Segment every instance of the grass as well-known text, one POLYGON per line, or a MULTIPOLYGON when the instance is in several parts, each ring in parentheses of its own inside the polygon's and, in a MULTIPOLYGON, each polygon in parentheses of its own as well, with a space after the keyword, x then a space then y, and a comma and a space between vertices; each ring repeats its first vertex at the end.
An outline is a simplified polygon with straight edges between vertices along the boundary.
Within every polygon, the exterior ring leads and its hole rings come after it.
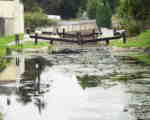
POLYGON ((0 120, 3 120, 3 115, 4 114, 0 113, 0 120))
POLYGON ((6 50, 8 43, 10 43, 14 41, 15 39, 15 35, 10 35, 12 36, 0 37, 0 57, 4 57, 6 54, 6 50))
MULTIPOLYGON (((116 46, 122 48, 131 48, 133 47, 141 49, 145 49, 150 48, 150 30, 147 30, 143 32, 139 35, 135 37, 129 38, 128 39, 127 43, 125 44, 124 45, 122 41, 112 41, 111 44, 112 46, 116 46)), ((150 53, 139 53, 135 55, 133 53, 132 56, 133 57, 147 64, 150 64, 150 53)), ((131 56, 130 54, 129 56, 131 56)))
POLYGON ((6 49, 1 47, 0 48, 0 58, 4 56, 5 56, 6 52, 6 49))
MULTIPOLYGON (((31 41, 23 43, 23 45, 17 46, 19 45, 8 46, 8 44, 14 41, 15 41, 15 35, 10 35, 12 36, 1 37, 0 40, 0 71, 4 69, 9 62, 5 59, 3 58, 7 55, 10 54, 12 50, 22 51, 23 49, 30 48, 39 48, 43 47, 48 46, 50 50, 52 48, 53 47, 48 44, 50 43, 44 42, 40 42, 36 45, 32 42, 31 41)), ((20 35, 20 40, 23 40, 23 34, 20 35)))
MULTIPOLYGON (((6 56, 7 53, 6 50, 8 48, 8 44, 14 41, 15 41, 15 35, 9 35, 11 36, 0 37, 0 58, 6 56)), ((22 41, 23 37, 23 34, 20 34, 20 38, 22 41)))
POLYGON ((125 45, 121 40, 117 41, 115 40, 111 42, 111 45, 124 48, 136 47, 139 48, 146 48, 150 47, 150 30, 146 30, 146 31, 135 37, 130 38, 129 37, 127 42, 125 45))
MULTIPOLYGON (((11 50, 15 50, 19 51, 27 48, 39 48, 47 46, 47 47, 51 48, 53 46, 48 45, 50 44, 46 42, 38 42, 37 46, 36 44, 35 46, 34 42, 30 41, 23 43, 23 45, 18 45, 20 46, 16 45, 8 46, 8 44, 14 41, 15 41, 15 35, 10 35, 12 36, 1 37, 0 40, 0 58, 6 56, 7 52, 6 48, 7 50, 7 48, 11 48, 11 50)), ((23 40, 23 34, 20 35, 20 40, 23 40)))
POLYGON ((140 55, 135 55, 134 58, 138 59, 138 60, 150 65, 150 55, 146 54, 138 54, 140 55))
MULTIPOLYGON (((8 44, 14 41, 15 41, 15 35, 11 35, 11 36, 0 37, 0 71, 4 69, 9 62, 9 60, 8 62, 5 58, 4 60, 4 56, 8 55, 7 48, 8 48, 8 44)), ((20 37, 20 39, 23 39, 23 34, 21 34, 20 37)), ((1 117, 0 119, 1 120, 1 117)))
POLYGON ((19 51, 17 50, 20 50, 30 48, 36 49, 37 48, 48 47, 52 47, 49 43, 45 42, 38 42, 37 46, 36 44, 35 46, 34 42, 30 41, 28 41, 24 43, 23 44, 18 46, 19 45, 14 45, 10 47, 11 49, 19 51))

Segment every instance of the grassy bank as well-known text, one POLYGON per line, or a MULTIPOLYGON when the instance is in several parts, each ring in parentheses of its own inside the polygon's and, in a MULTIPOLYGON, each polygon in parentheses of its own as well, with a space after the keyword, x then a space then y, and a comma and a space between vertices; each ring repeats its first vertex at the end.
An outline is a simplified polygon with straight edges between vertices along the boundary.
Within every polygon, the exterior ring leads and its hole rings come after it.
POLYGON ((116 46, 122 48, 137 48, 142 49, 144 50, 149 49, 149 50, 146 54, 145 52, 137 54, 136 55, 132 54, 133 57, 136 58, 141 61, 147 64, 150 64, 150 34, 150 30, 147 30, 143 32, 139 35, 135 37, 130 37, 128 38, 128 42, 125 44, 122 43, 122 41, 112 41, 111 44, 112 46, 116 46))
POLYGON ((35 49, 45 47, 53 47, 47 42, 38 42, 37 46, 36 44, 35 46, 34 42, 30 41, 28 41, 24 43, 23 44, 18 46, 19 45, 14 45, 10 47, 13 51, 14 50, 20 51, 24 49, 31 48, 35 49))
POLYGON ((4 114, 0 113, 0 120, 3 120, 3 115, 4 114))
MULTIPOLYGON (((8 44, 14 41, 15 41, 15 35, 11 35, 11 36, 0 37, 0 71, 1 71, 6 67, 9 62, 9 60, 5 59, 4 60, 4 55, 5 57, 8 53, 7 52, 8 44)), ((21 36, 23 36, 22 34, 21 36)))
MULTIPOLYGON (((6 56, 7 52, 6 54, 6 49, 8 48, 8 44, 14 41, 15 41, 15 35, 11 35, 11 36, 0 37, 0 58, 6 56)), ((23 34, 21 34, 20 37, 21 41, 23 38, 23 34)))
MULTIPOLYGON (((14 41, 15 41, 15 35, 10 35, 12 36, 1 37, 0 40, 0 58, 4 57, 5 55, 6 57, 7 51, 6 53, 7 50, 5 49, 10 48, 12 50, 22 50, 28 48, 34 48, 32 49, 36 48, 34 49, 39 48, 46 47, 50 47, 49 43, 45 42, 38 42, 37 46, 36 44, 35 46, 34 42, 30 41, 28 41, 24 43, 21 45, 16 45, 8 46, 8 44, 14 41)), ((23 35, 20 35, 20 40, 23 40, 23 35)))
POLYGON ((6 54, 6 52, 7 44, 15 40, 15 36, 13 34, 12 36, 0 37, 0 57, 4 57, 6 54))
POLYGON ((135 37, 129 37, 127 43, 125 44, 123 44, 123 42, 119 40, 117 41, 112 41, 112 43, 111 44, 118 47, 126 48, 135 47, 142 48, 146 48, 150 47, 150 30, 146 30, 146 31, 135 37))
MULTIPOLYGON (((53 47, 48 44, 50 43, 44 42, 39 42, 36 46, 33 41, 32 43, 31 41, 23 43, 23 45, 15 46, 17 45, 8 46, 8 44, 14 41, 15 41, 15 35, 11 35, 13 36, 0 37, 0 71, 1 71, 6 67, 9 62, 10 61, 4 58, 4 57, 10 53, 11 53, 12 50, 22 51, 23 49, 30 48, 41 48, 47 46, 50 48, 51 48, 53 47)), ((20 35, 20 40, 23 40, 23 35, 20 35)))

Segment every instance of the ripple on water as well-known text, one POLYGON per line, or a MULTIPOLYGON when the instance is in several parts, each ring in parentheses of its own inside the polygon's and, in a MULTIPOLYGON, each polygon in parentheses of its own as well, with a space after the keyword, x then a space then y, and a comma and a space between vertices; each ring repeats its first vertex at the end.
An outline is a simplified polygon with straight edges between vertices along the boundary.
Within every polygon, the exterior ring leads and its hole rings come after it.
MULTIPOLYGON (((149 113, 150 105, 149 92, 150 88, 149 83, 149 68, 143 66, 139 64, 129 64, 132 62, 122 62, 122 60, 118 60, 110 54, 112 53, 105 48, 90 48, 86 50, 80 48, 81 53, 75 54, 61 54, 43 55, 39 57, 20 59, 20 66, 16 66, 19 71, 21 80, 16 83, 12 86, 6 85, 0 85, 0 109, 5 115, 5 120, 26 120, 28 119, 37 120, 101 120, 99 119, 108 120, 129 120, 146 119, 150 119, 149 113)), ((15 64, 15 60, 13 59, 11 64, 15 64)), ((127 61, 128 59, 123 60, 127 61)))

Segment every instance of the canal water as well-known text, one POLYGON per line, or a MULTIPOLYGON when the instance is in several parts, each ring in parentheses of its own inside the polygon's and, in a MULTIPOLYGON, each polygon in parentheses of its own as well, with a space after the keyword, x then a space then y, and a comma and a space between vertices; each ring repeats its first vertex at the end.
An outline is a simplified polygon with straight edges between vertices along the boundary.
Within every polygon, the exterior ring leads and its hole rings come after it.
MULTIPOLYGON (((124 56, 113 56, 110 51, 108 47, 89 47, 87 48, 68 48, 59 50, 53 54, 43 53, 21 54, 16 54, 11 56, 11 62, 6 69, 11 66, 13 66, 12 77, 12 82, 8 83, 3 80, 0 85, 0 110, 3 114, 4 120, 149 120, 150 118, 150 66, 147 66, 131 58, 124 56)), ((1 73, 5 72, 8 70, 3 70, 1 73)), ((7 73, 5 73, 6 79, 7 77, 7 73)))

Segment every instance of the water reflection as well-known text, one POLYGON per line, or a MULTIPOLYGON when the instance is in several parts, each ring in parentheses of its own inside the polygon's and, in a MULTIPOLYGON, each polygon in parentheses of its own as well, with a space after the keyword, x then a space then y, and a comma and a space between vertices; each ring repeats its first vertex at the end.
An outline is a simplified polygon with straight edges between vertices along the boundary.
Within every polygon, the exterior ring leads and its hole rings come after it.
POLYGON ((86 75, 84 76, 80 77, 82 76, 77 76, 77 78, 79 82, 79 83, 82 87, 84 89, 91 87, 96 87, 101 84, 101 82, 100 77, 96 76, 90 76, 86 75))
POLYGON ((11 58, 7 58, 7 59, 0 57, 0 72, 2 72, 8 64, 9 62, 10 64, 11 58))
POLYGON ((33 100, 33 97, 35 97, 34 102, 34 104, 38 107, 40 114, 43 108, 44 110, 45 105, 44 101, 42 99, 42 95, 46 92, 47 92, 50 85, 45 83, 41 83, 41 77, 40 79, 41 74, 45 68, 47 66, 51 66, 52 64, 48 61, 41 57, 37 57, 39 58, 27 59, 25 61, 25 69, 23 74, 22 75, 22 79, 20 81, 20 86, 17 91, 16 93, 18 96, 17 100, 25 105, 29 103, 33 100))
MULTIPOLYGON (((111 74, 108 78, 108 76, 98 76, 90 75, 92 76, 86 75, 84 76, 77 76, 77 78, 79 82, 79 83, 83 89, 89 88, 100 87, 105 88, 103 89, 108 89, 112 87, 116 86, 120 83, 118 81, 120 80, 116 81, 112 81, 111 77, 113 76, 111 74)), ((120 81, 124 83, 124 80, 120 81)))
MULTIPOLYGON (((15 58, 14 63, 18 69, 17 73, 19 73, 18 78, 18 85, 15 83, 4 85, 0 84, 0 110, 4 111, 5 115, 5 120, 26 120, 30 119, 35 120, 94 120, 137 120, 138 113, 142 114, 141 109, 147 114, 147 109, 148 111, 149 107, 144 105, 150 103, 149 98, 149 83, 150 73, 146 72, 138 71, 143 67, 136 65, 132 66, 130 65, 126 65, 121 68, 122 64, 121 63, 120 69, 120 73, 116 71, 112 73, 106 72, 113 68, 112 63, 108 64, 100 63, 103 70, 100 70, 96 73, 107 73, 103 75, 97 74, 87 65, 80 65, 80 62, 75 64, 63 64, 64 60, 61 55, 56 58, 53 56, 49 57, 52 59, 40 57, 24 58, 19 56, 15 58), (61 64, 52 65, 51 61, 55 60, 60 60, 61 64), (132 119, 128 118, 129 115, 136 118, 132 119), (80 74, 81 71, 86 74, 80 74), (87 74, 92 72, 92 74, 87 74), (133 114, 132 112, 136 112, 133 114), (88 70, 89 72, 85 71, 88 70)), ((69 59, 68 56, 63 55, 64 59, 69 59)), ((102 55, 97 55, 99 59, 102 55)), ((76 58, 81 59, 77 55, 76 58)))

